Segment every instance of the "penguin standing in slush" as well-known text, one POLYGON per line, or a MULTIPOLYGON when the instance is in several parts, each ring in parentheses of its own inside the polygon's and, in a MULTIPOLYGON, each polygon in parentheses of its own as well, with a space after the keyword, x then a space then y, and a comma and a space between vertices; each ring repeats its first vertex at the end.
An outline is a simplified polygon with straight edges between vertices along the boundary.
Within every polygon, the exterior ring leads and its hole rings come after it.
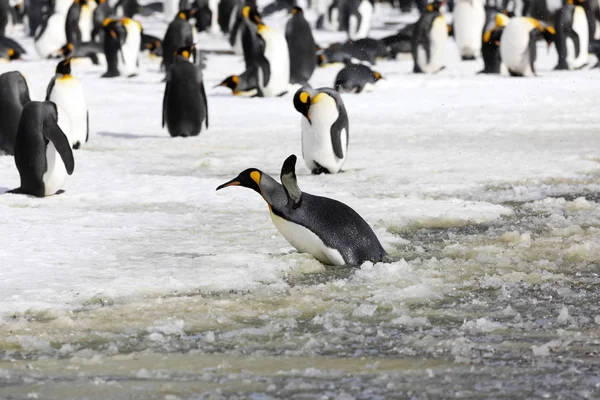
POLYGON ((299 7, 294 7, 291 12, 292 14, 286 25, 286 32, 285 34, 288 46, 290 57, 290 82, 308 86, 308 82, 316 67, 315 56, 317 47, 313 37, 311 28, 304 16, 303 10, 299 7))
POLYGON ((207 98, 201 72, 190 60, 191 56, 195 57, 196 50, 194 46, 178 49, 173 63, 168 71, 166 85, 163 100, 163 116, 162 127, 166 124, 170 135, 173 137, 182 136, 180 137, 196 136, 201 132, 203 123, 208 127, 208 111, 207 98))
POLYGON ((257 32, 264 44, 262 53, 257 57, 258 75, 258 86, 259 96, 264 97, 270 97, 282 95, 286 93, 288 89, 290 78, 290 59, 287 41, 282 33, 274 29, 267 26, 261 22, 258 22, 258 28, 257 32))
POLYGON ((555 33, 554 28, 544 25, 539 21, 533 18, 525 17, 516 17, 511 19, 509 23, 504 30, 500 44, 500 52, 502 61, 507 68, 511 76, 535 76, 535 70, 534 65, 536 58, 536 43, 540 37, 544 37, 549 47, 554 39, 555 33))
POLYGON ((92 0, 75 0, 68 10, 65 26, 65 30, 68 43, 72 43, 77 46, 84 42, 90 42, 92 38, 92 32, 94 29, 94 11, 96 7, 96 2, 92 0))
POLYGON ((14 155, 14 146, 19 122, 24 105, 30 101, 30 96, 27 82, 21 73, 17 71, 12 71, 0 75, 0 154, 4 152, 10 155, 14 155))
POLYGON ((360 265, 366 261, 375 263, 381 261, 386 254, 377 237, 369 225, 356 211, 339 201, 302 192, 298 186, 295 171, 296 155, 291 155, 284 162, 281 172, 281 184, 268 175, 254 168, 246 169, 234 179, 219 186, 217 190, 232 186, 240 186, 252 189, 259 193, 268 204, 273 224, 286 240, 301 253, 308 253, 323 264, 339 266, 348 265, 360 265))
POLYGON ((65 181, 67 174, 72 175, 74 168, 74 162, 73 153, 67 137, 58 124, 58 114, 56 105, 50 101, 43 102, 31 101, 25 105, 22 112, 15 142, 15 163, 19 172, 21 184, 19 188, 10 191, 7 193, 27 194, 39 197, 54 195, 59 193, 65 181))
POLYGON ((56 74, 51 80, 47 89, 46 101, 52 101, 63 110, 67 113, 71 121, 71 131, 69 140, 74 149, 78 149, 89 140, 89 114, 86 105, 85 97, 83 88, 79 80, 71 75, 71 58, 67 58, 59 62, 56 68, 56 74))
POLYGON ((474 60, 481 52, 482 43, 481 39, 481 35, 484 29, 486 14, 483 2, 480 0, 457 0, 453 13, 454 17, 453 24, 453 29, 454 37, 462 59, 465 60, 474 60))
POLYGON ((443 69, 444 50, 448 36, 448 28, 444 16, 438 11, 442 3, 435 1, 427 6, 428 11, 421 16, 415 25, 411 47, 414 63, 413 73, 436 73, 443 69))
POLYGON ((569 70, 578 69, 587 65, 588 59, 588 55, 589 31, 588 22, 584 8, 578 5, 573 5, 571 1, 556 12, 555 17, 556 36, 555 43, 558 54, 558 63, 554 70, 569 70))
POLYGON ((293 100, 294 106, 301 115, 302 149, 304 161, 313 174, 329 173, 334 174, 340 171, 346 160, 349 141, 349 122, 347 113, 340 95, 334 90, 330 88, 322 88, 314 90, 304 87, 296 92, 293 100))
POLYGON ((107 63, 107 71, 102 77, 113 77, 120 76, 129 77, 134 76, 137 72, 141 47, 141 40, 142 28, 140 23, 129 18, 123 18, 119 19, 106 19, 103 25, 105 33, 104 50, 107 63))

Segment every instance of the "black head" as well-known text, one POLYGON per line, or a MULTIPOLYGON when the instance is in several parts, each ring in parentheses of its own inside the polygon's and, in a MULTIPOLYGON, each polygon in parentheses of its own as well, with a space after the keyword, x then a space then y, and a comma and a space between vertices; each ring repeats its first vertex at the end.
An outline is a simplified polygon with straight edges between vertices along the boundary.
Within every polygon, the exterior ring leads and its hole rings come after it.
POLYGON ((376 71, 372 71, 373 77, 375 79, 375 83, 376 82, 382 79, 385 79, 380 73, 376 71))
POLYGON ((297 14, 302 15, 303 13, 303 9, 301 7, 295 6, 294 6, 291 11, 291 12, 293 15, 297 14))
POLYGON ((556 36, 556 32, 554 28, 549 26, 545 26, 541 31, 542 35, 548 46, 549 48, 554 41, 556 36))
POLYGON ((311 98, 310 93, 308 93, 304 87, 301 88, 295 93, 293 101, 295 109, 304 116, 310 121, 310 112, 311 98))
POLYGON ((445 0, 441 1, 439 0, 435 0, 427 4, 427 11, 430 12, 439 12, 441 7, 445 4, 445 0))
POLYGON ((177 18, 188 21, 189 19, 194 17, 197 11, 196 9, 185 9, 187 10, 182 10, 178 13, 177 18))
POLYGON ((261 194, 260 184, 262 173, 260 170, 253 168, 249 168, 240 173, 237 177, 217 187, 216 191, 231 186, 240 186, 252 189, 261 194))
POLYGON ((56 67, 56 74, 65 75, 70 75, 71 73, 71 58, 65 58, 65 59, 59 62, 56 67))
POLYGON ((242 14, 245 18, 254 23, 258 25, 262 23, 262 20, 260 15, 256 6, 256 4, 246 4, 242 9, 242 14))
POLYGON ((16 60, 20 59, 21 53, 17 50, 13 48, 9 48, 7 52, 8 58, 10 60, 16 60))
POLYGON ((317 55, 316 62, 318 66, 322 66, 326 64, 326 59, 327 61, 326 55, 323 53, 317 55))
POLYGON ((74 50, 74 45, 71 43, 66 43, 59 51, 59 53, 63 55, 65 57, 69 57, 74 50))
POLYGON ((175 56, 181 56, 186 59, 189 60, 191 59, 195 64, 196 60, 196 53, 197 53, 195 45, 191 45, 189 46, 181 47, 175 52, 175 56))
POLYGON ((236 75, 230 76, 224 80, 219 84, 214 87, 226 87, 230 89, 235 92, 237 88, 239 81, 239 76, 236 75))

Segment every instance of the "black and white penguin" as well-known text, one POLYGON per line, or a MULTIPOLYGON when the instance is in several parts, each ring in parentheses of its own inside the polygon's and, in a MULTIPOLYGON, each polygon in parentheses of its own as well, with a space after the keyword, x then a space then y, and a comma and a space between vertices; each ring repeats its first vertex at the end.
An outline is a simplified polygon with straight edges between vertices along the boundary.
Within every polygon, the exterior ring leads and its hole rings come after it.
POLYGON ((96 6, 96 2, 92 0, 75 0, 68 10, 65 26, 65 30, 68 43, 72 43, 76 46, 84 42, 90 42, 92 39, 92 32, 94 28, 94 13, 96 6))
POLYGON ((12 71, 0 75, 0 153, 4 152, 10 155, 14 154, 14 147, 17 130, 23 107, 30 101, 29 89, 26 80, 20 72, 16 71, 12 71))
POLYGON ((302 192, 298 186, 295 171, 296 155, 290 155, 283 164, 280 177, 282 185, 260 170, 253 168, 245 170, 232 180, 219 186, 217 190, 233 186, 240 186, 252 189, 259 193, 268 204, 272 221, 276 228, 289 243, 301 253, 308 253, 323 264, 339 266, 346 265, 360 265, 366 261, 378 262, 387 256, 377 237, 367 222, 351 208, 339 201, 302 192))
POLYGON ((9 1, 10 0, 0 0, 0 36, 8 36, 10 35, 15 24, 13 20, 13 15, 9 1))
POLYGON ((195 28, 192 23, 196 10, 193 9, 181 10, 169 25, 162 42, 163 50, 163 64, 166 72, 168 72, 174 58, 175 52, 180 48, 192 46, 195 39, 195 28))
POLYGON ((162 127, 166 125, 170 135, 174 137, 183 137, 196 136, 201 132, 203 122, 208 130, 208 111, 207 98, 201 72, 190 60, 197 50, 192 45, 178 50, 175 58, 168 72, 163 101, 163 116, 162 127))
POLYGON ((494 16, 493 25, 488 25, 489 29, 484 32, 482 38, 482 56, 484 63, 484 69, 478 73, 494 74, 498 74, 502 73, 503 66, 500 54, 500 46, 501 38, 504 28, 509 23, 510 18, 504 14, 499 12, 494 16))
POLYGON ((380 73, 372 70, 366 65, 348 62, 344 68, 338 72, 334 82, 334 88, 339 92, 350 92, 359 93, 363 91, 372 91, 375 83, 383 78, 380 73))
POLYGON ((74 162, 73 153, 68 138, 58 124, 58 114, 56 105, 49 101, 44 102, 30 101, 23 107, 15 141, 14 152, 15 163, 20 175, 20 187, 7 193, 26 194, 41 197, 58 194, 66 179, 67 174, 72 175, 74 168, 74 162))
POLYGON ((229 34, 229 42, 232 47, 234 54, 243 55, 242 35, 247 27, 246 22, 250 16, 255 17, 258 13, 255 0, 245 0, 239 2, 232 11, 230 18, 228 36, 229 34), (249 9, 245 8, 249 6, 249 9))
POLYGON ((67 58, 58 63, 56 67, 56 74, 51 80, 47 88, 46 97, 46 101, 51 101, 61 108, 61 112, 66 112, 71 122, 71 131, 69 134, 69 140, 74 149, 78 149, 89 140, 89 115, 86 103, 83 87, 78 79, 71 75, 71 58, 67 58))
POLYGON ((96 5, 93 12, 93 28, 91 34, 91 41, 97 41, 103 43, 104 38, 103 33, 103 22, 114 15, 114 10, 110 5, 107 0, 87 0, 90 1, 95 1, 96 5))
POLYGON ((344 63, 351 59, 357 62, 369 62, 372 66, 376 64, 378 58, 388 58, 390 53, 385 43, 381 40, 370 38, 364 38, 354 41, 348 41, 344 43, 334 43, 324 50, 318 51, 317 58, 317 64, 321 67, 339 63, 344 63))
POLYGON ((264 97, 270 97, 282 95, 287 92, 290 80, 290 58, 287 42, 284 35, 279 31, 266 25, 259 21, 257 31, 258 35, 262 40, 263 44, 261 53, 257 59, 258 75, 258 86, 259 96, 264 97))
POLYGON ((346 9, 344 14, 346 14, 348 19, 347 24, 347 32, 349 40, 356 40, 368 37, 370 31, 373 15, 373 5, 370 0, 346 0, 342 3, 346 9))
POLYGON ((555 44, 558 52, 558 63, 554 70, 572 70, 581 68, 587 65, 588 60, 589 32, 588 22, 584 8, 578 5, 573 5, 573 0, 569 0, 569 3, 564 6, 556 12, 554 25, 556 32, 555 44))
POLYGON ((428 11, 420 17, 415 26, 412 41, 412 53, 414 61, 414 66, 413 71, 416 73, 436 73, 443 69, 444 52, 448 36, 448 27, 443 15, 439 10, 442 3, 435 1, 427 6, 428 11))
POLYGON ((290 82, 308 86, 308 82, 316 67, 315 56, 317 47, 313 37, 311 28, 304 16, 303 10, 299 7, 294 7, 291 12, 291 16, 286 25, 286 31, 285 35, 288 46, 290 58, 290 82))
POLYGON ((220 0, 218 6, 218 12, 217 21, 222 33, 227 34, 229 31, 232 14, 236 8, 237 0, 220 0))
POLYGON ((340 12, 338 6, 341 0, 316 0, 316 7, 318 18, 317 17, 316 28, 318 29, 330 31, 339 31, 340 27, 340 12))
POLYGON ((349 141, 349 124, 348 115, 341 97, 333 88, 321 88, 313 90, 304 86, 295 93, 293 101, 295 109, 301 114, 302 150, 304 161, 313 174, 328 173, 334 174, 340 171, 346 160, 349 141))
POLYGON ((240 75, 233 75, 228 77, 215 87, 226 87, 230 89, 234 95, 238 96, 247 97, 252 97, 257 96, 258 92, 258 80, 256 71, 251 71, 247 70, 240 75))
POLYGON ((143 52, 148 51, 151 57, 162 58, 163 57, 163 53, 162 40, 155 36, 149 35, 143 33, 141 39, 141 46, 140 50, 143 52))
POLYGON ((27 54, 26 50, 15 40, 4 36, 0 36, 0 60, 5 61, 19 60, 22 55, 27 54))
POLYGON ((482 43, 481 38, 481 34, 484 29, 486 15, 483 0, 457 0, 453 13, 453 28, 454 38, 461 56, 462 60, 472 60, 480 55, 482 43))
POLYGON ((142 28, 140 23, 129 18, 113 19, 108 18, 104 23, 104 29, 105 35, 104 48, 107 65, 107 71, 102 77, 114 77, 119 76, 130 77, 135 75, 138 69, 141 44, 141 40, 142 28))
POLYGON ((59 12, 54 12, 44 19, 37 31, 34 38, 35 47, 38 54, 41 58, 55 57, 63 45, 67 43, 65 26, 66 22, 66 14, 59 12))
POLYGON ((49 0, 25 0, 24 4, 27 29, 28 35, 32 37, 35 36, 38 27, 42 25, 44 18, 50 14, 52 10, 52 7, 49 0))
POLYGON ((72 43, 68 43, 64 46, 63 46, 59 52, 64 58, 71 58, 72 62, 74 60, 88 59, 95 65, 101 64, 102 59, 105 65, 106 62, 104 52, 104 47, 101 43, 93 42, 85 42, 87 43, 82 43, 76 47, 72 43))
POLYGON ((500 44, 500 52, 502 61, 507 68, 511 76, 535 76, 535 70, 534 64, 536 59, 536 42, 543 37, 549 46, 554 39, 555 33, 554 28, 548 26, 533 18, 527 17, 516 17, 511 19, 509 24, 505 27, 500 44))

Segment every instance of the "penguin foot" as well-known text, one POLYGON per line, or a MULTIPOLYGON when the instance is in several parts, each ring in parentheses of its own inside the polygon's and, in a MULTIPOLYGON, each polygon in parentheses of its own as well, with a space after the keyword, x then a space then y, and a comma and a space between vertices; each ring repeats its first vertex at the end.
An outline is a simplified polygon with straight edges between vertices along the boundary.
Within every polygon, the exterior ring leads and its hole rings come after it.
POLYGON ((310 172, 314 175, 319 175, 323 173, 326 174, 330 174, 330 172, 328 169, 321 166, 317 164, 317 168, 315 168, 310 172))
POLYGON ((73 145, 73 149, 80 149, 81 145, 81 142, 77 141, 79 142, 77 142, 73 145))
POLYGON ((61 190, 63 189, 59 190, 55 193, 55 195, 59 195, 65 193, 65 190, 61 190))
POLYGON ((476 57, 471 55, 467 56, 463 56, 461 57, 463 61, 471 61, 476 60, 476 57))
POLYGON ((588 64, 586 63, 576 68, 576 70, 580 70, 587 66, 588 64))
POLYGON ((554 69, 555 70, 567 70, 569 69, 567 64, 565 63, 558 63, 554 69))
POLYGON ((107 72, 100 77, 105 78, 111 78, 119 76, 119 74, 117 73, 111 72, 107 72))
POLYGON ((277 97, 281 97, 285 96, 288 92, 289 91, 285 91, 277 95, 277 97))

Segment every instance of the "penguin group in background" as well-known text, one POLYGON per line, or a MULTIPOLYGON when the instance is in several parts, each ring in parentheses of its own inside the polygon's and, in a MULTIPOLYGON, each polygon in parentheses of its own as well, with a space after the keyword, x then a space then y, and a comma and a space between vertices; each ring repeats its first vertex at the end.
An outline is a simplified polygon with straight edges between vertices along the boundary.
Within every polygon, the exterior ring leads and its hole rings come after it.
POLYGON ((169 25, 162 42, 163 50, 163 64, 166 72, 168 72, 173 61, 175 52, 180 48, 192 46, 194 44, 196 32, 193 19, 196 12, 194 8, 180 11, 169 25))
POLYGON ((47 88, 46 97, 46 101, 51 101, 61 108, 61 112, 65 112, 71 121, 71 131, 69 137, 69 141, 74 149, 78 149, 89 140, 89 114, 86 103, 83 87, 78 79, 71 75, 71 58, 69 57, 59 62, 56 67, 56 74, 51 80, 47 88))
POLYGON ((116 76, 130 77, 137 74, 141 44, 141 40, 142 28, 139 22, 129 18, 122 18, 120 19, 109 19, 105 20, 104 25, 105 38, 104 45, 104 50, 107 63, 107 71, 102 77, 118 77, 116 76))
POLYGON ((375 263, 382 260, 386 254, 377 237, 366 221, 350 207, 335 200, 302 192, 298 186, 295 171, 296 155, 290 155, 283 164, 280 177, 281 184, 268 175, 255 168, 245 170, 232 180, 219 186, 217 190, 227 187, 240 186, 252 189, 261 195, 269 206, 272 222, 285 239, 300 252, 310 254, 316 259, 324 264, 337 266, 350 265, 359 265, 367 261, 375 263))
POLYGON ((4 152, 5 154, 13 155, 18 126, 23 108, 31 99, 27 82, 21 73, 17 71, 12 71, 0 75, 0 153, 4 152))
POLYGON ((573 0, 569 0, 569 4, 565 5, 556 12, 554 25, 556 32, 555 44, 558 54, 558 63, 555 70, 572 70, 581 68, 587 65, 588 59, 589 28, 585 10, 581 5, 573 5, 573 0))
POLYGON ((420 17, 415 26, 413 35, 411 48, 414 62, 413 72, 418 73, 436 73, 444 68, 443 62, 446 44, 448 36, 448 27, 443 15, 439 10, 442 3, 437 1, 433 3, 428 4, 428 11, 420 17))
POLYGON ((201 132, 203 123, 208 130, 208 111, 207 98, 201 72, 189 59, 195 57, 196 49, 192 46, 188 46, 177 51, 175 58, 168 72, 163 100, 163 118, 162 127, 166 125, 170 135, 174 137, 183 137, 196 136, 201 132))
POLYGON ((549 47, 554 39, 555 33, 555 29, 533 18, 527 17, 515 17, 510 20, 510 22, 504 29, 500 43, 500 52, 502 61, 507 68, 511 76, 535 76, 536 44, 539 39, 544 38, 549 47))
POLYGON ((234 8, 231 13, 228 32, 229 36, 229 42, 235 54, 239 55, 243 55, 242 36, 247 27, 246 24, 248 17, 244 15, 244 9, 248 6, 251 11, 246 11, 246 14, 257 13, 256 4, 254 0, 246 0, 243 2, 239 2, 234 8))
POLYGON ((376 64, 378 58, 390 58, 390 53, 382 40, 370 38, 365 38, 354 41, 348 41, 344 43, 333 43, 327 48, 318 52, 317 57, 317 65, 324 66, 340 63, 345 63, 349 60, 355 60, 361 62, 369 62, 372 66, 376 64))
POLYGON ((50 0, 25 0, 24 6, 25 8, 25 15, 27 23, 27 32, 29 36, 34 37, 39 26, 41 26, 45 17, 47 17, 51 10, 52 6, 50 0))
POLYGON ((301 115, 302 152, 305 163, 311 172, 317 175, 322 173, 334 174, 340 171, 346 160, 349 141, 349 124, 348 115, 341 97, 333 88, 322 88, 314 90, 304 86, 295 93, 293 101, 294 107, 301 115))
POLYGON ((103 29, 103 22, 109 17, 113 16, 113 10, 107 0, 95 0, 98 5, 94 8, 93 15, 93 28, 91 34, 91 41, 97 41, 103 43, 104 38, 103 29))
POLYGON ((502 73, 502 62, 500 54, 500 44, 502 35, 504 28, 509 22, 510 18, 504 14, 498 12, 493 16, 493 20, 490 25, 486 25, 487 30, 484 33, 482 39, 482 56, 484 63, 484 69, 479 73, 494 74, 498 74, 502 73))
POLYGON ((338 72, 334 82, 334 88, 339 92, 350 92, 359 93, 363 91, 372 91, 375 83, 383 78, 380 73, 372 70, 368 66, 361 64, 356 64, 351 62, 347 62, 344 68, 338 72))
POLYGON ((465 60, 473 60, 480 55, 482 46, 481 35, 483 31, 486 18, 486 13, 482 0, 457 0, 453 13, 453 34, 462 59, 465 60))
POLYGON ((230 22, 238 0, 220 0, 218 5, 217 12, 218 16, 217 17, 217 22, 222 33, 225 34, 229 33, 230 22))
POLYGON ((56 105, 48 101, 44 102, 30 101, 23 107, 14 146, 14 160, 20 176, 20 187, 8 192, 18 194, 26 194, 38 197, 50 196, 60 192, 67 176, 72 174, 74 169, 74 160, 70 142, 58 123, 59 116, 56 105))
POLYGON ((286 31, 285 35, 288 45, 290 60, 290 82, 303 85, 308 85, 308 82, 314 71, 316 66, 315 57, 317 47, 312 32, 310 25, 304 16, 303 10, 299 7, 294 7, 291 12, 291 16, 286 25, 286 31))

